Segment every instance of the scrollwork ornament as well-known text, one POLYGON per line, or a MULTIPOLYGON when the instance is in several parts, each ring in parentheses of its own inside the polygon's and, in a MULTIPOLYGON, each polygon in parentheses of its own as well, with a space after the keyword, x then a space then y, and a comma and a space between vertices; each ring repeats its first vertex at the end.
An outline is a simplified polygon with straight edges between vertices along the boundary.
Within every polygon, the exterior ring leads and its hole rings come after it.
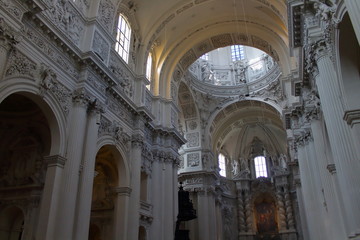
POLYGON ((142 148, 142 147, 144 143, 144 138, 143 136, 139 134, 136 134, 132 136, 131 139, 132 147, 137 148, 142 148))
POLYGON ((84 88, 79 88, 73 92, 72 97, 74 103, 79 105, 82 106, 86 106, 87 108, 89 101, 90 103, 90 98, 87 94, 84 88))

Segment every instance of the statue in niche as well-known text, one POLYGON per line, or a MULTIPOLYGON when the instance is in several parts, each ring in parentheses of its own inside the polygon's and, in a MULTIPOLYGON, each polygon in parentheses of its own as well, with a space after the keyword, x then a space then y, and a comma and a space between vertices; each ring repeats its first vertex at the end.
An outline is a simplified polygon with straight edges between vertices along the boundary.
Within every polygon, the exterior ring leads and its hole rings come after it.
POLYGON ((232 163, 232 172, 234 176, 238 175, 239 171, 239 165, 238 160, 235 159, 232 163))
POLYGON ((201 67, 201 77, 203 82, 211 82, 211 81, 213 77, 213 73, 208 62, 204 63, 201 67))
POLYGON ((246 83, 246 77, 245 72, 247 67, 245 63, 241 62, 237 62, 235 65, 235 79, 237 84, 244 83, 246 83))
POLYGON ((280 154, 279 159, 279 166, 284 169, 288 168, 287 167, 287 158, 285 154, 280 154))

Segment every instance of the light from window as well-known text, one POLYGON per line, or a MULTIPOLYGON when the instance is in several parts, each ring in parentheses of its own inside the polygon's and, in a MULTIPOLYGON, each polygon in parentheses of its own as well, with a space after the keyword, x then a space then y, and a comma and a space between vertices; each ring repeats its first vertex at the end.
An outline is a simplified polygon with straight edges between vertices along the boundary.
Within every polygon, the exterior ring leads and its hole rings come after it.
POLYGON ((267 172, 266 161, 264 156, 257 156, 259 157, 255 157, 254 161, 255 165, 256 178, 261 177, 267 177, 267 172))
POLYGON ((125 17, 121 14, 119 16, 117 31, 117 35, 116 40, 115 49, 123 59, 127 64, 128 62, 128 61, 130 45, 131 29, 129 24, 125 17))
POLYGON ((224 177, 226 177, 226 169, 225 160, 225 156, 223 154, 219 154, 218 158, 220 171, 220 175, 224 177))
MULTIPOLYGON (((147 59, 146 75, 147 79, 150 81, 151 81, 152 69, 152 56, 150 52, 147 59)), ((150 84, 149 84, 145 86, 147 87, 146 88, 149 90, 150 90, 150 84)))
POLYGON ((244 46, 240 45, 232 45, 231 47, 231 51, 232 61, 237 61, 245 59, 244 48, 244 46))
POLYGON ((206 53, 204 54, 200 57, 200 58, 207 61, 209 60, 209 55, 210 54, 206 53))
POLYGON ((152 56, 150 52, 147 59, 146 75, 147 79, 150 81, 151 81, 152 69, 152 56))

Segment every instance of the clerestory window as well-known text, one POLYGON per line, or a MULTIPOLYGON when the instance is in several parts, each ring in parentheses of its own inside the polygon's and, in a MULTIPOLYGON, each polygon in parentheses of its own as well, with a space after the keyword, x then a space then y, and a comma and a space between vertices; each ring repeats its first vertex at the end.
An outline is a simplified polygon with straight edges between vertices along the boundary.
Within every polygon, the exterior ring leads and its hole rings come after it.
POLYGON ((218 159, 220 171, 220 175, 224 177, 226 177, 226 170, 225 157, 224 155, 220 153, 218 156, 218 159))
POLYGON ((267 177, 268 175, 267 173, 266 160, 264 156, 259 156, 254 158, 254 162, 255 168, 256 178, 263 177, 267 177))
POLYGON ((115 49, 125 62, 128 63, 130 45, 131 29, 126 17, 121 14, 120 13, 119 17, 117 29, 117 33, 116 40, 115 49))
MULTIPOLYGON (((152 75, 152 55, 150 52, 147 59, 146 75, 146 76, 149 81, 151 81, 152 75)), ((145 86, 150 90, 150 85, 145 86)))

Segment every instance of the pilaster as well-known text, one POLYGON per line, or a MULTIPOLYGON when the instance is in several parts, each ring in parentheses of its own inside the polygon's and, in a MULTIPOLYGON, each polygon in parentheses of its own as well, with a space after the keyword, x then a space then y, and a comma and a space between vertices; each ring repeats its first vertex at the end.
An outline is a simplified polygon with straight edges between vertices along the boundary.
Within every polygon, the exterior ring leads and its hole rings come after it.
POLYGON ((129 208, 129 226, 132 226, 128 231, 128 239, 137 239, 138 237, 139 226, 140 216, 139 212, 140 208, 140 194, 141 166, 142 148, 144 143, 144 139, 141 134, 137 133, 132 136, 131 143, 131 171, 130 169, 131 175, 131 181, 130 186, 132 190, 130 197, 129 208))
POLYGON ((38 223, 36 235, 36 239, 41 240, 51 240, 56 228, 56 218, 53 216, 56 216, 56 211, 58 203, 58 199, 60 198, 59 194, 61 183, 61 177, 62 173, 66 160, 65 158, 59 155, 54 155, 43 158, 47 163, 47 168, 45 182, 42 197, 38 223))
POLYGON ((79 174, 81 166, 81 158, 82 160, 84 141, 86 132, 87 112, 87 108, 89 100, 88 96, 86 96, 84 88, 74 91, 73 98, 73 106, 69 125, 67 152, 67 161, 64 168, 60 193, 60 200, 58 204, 57 221, 57 228, 52 239, 59 240, 68 239, 72 239, 75 220, 76 202, 78 190, 79 178, 79 174))
POLYGON ((86 125, 87 126, 85 138, 84 153, 82 161, 82 169, 80 175, 79 188, 77 202, 77 208, 74 232, 74 239, 87 239, 88 237, 90 220, 91 212, 92 194, 94 177, 94 173, 96 154, 96 149, 97 137, 99 125, 98 119, 100 119, 99 115, 102 111, 101 107, 95 100, 88 105, 87 109, 88 117, 86 125))
POLYGON ((330 143, 334 156, 334 162, 336 166, 342 196, 346 213, 346 224, 349 238, 360 238, 360 214, 354 214, 360 212, 360 191, 357 185, 360 181, 360 176, 358 173, 360 169, 358 162, 359 160, 358 151, 354 143, 350 129, 343 120, 344 109, 342 103, 343 99, 338 84, 337 74, 334 69, 334 66, 330 58, 330 54, 326 42, 320 42, 316 47, 316 62, 319 72, 316 78, 316 84, 318 88, 325 120, 328 130, 330 143))

